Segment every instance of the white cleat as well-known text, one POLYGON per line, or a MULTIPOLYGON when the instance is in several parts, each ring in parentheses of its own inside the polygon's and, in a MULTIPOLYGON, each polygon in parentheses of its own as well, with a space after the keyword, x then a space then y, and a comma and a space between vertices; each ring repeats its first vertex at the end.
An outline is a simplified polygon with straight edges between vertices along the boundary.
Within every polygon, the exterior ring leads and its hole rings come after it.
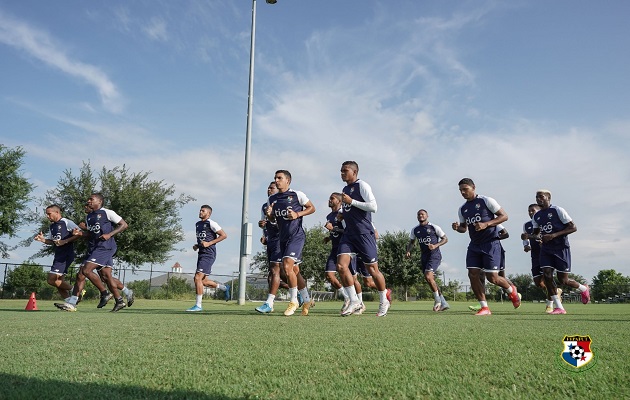
POLYGON ((377 317, 381 317, 386 316, 391 304, 390 302, 386 300, 385 302, 381 302, 379 305, 379 308, 377 313, 377 317))

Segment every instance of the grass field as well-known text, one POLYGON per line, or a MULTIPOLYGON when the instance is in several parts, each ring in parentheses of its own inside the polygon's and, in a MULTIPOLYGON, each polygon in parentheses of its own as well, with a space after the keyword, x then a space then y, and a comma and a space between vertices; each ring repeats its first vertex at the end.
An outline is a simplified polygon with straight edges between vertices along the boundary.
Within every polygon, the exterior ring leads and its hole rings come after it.
POLYGON ((452 309, 442 313, 430 312, 432 302, 395 302, 388 316, 380 319, 374 316, 378 304, 368 304, 368 314, 343 318, 338 315, 341 302, 319 302, 308 317, 281 315, 287 303, 276 303, 276 311, 270 315, 258 315, 253 310, 258 304, 239 305, 214 301, 204 301, 204 312, 193 314, 184 312, 193 302, 145 300, 138 299, 132 308, 115 313, 96 309, 96 302, 83 302, 76 313, 57 311, 51 302, 38 301, 39 311, 24 311, 27 300, 0 300, 0 399, 375 399, 379 398, 508 399, 538 398, 555 399, 630 399, 630 304, 567 304, 568 315, 544 315, 544 304, 523 304, 519 310, 513 310, 510 304, 491 303, 492 317, 474 317, 466 308, 473 303, 451 303, 452 309), (563 336, 576 334, 591 336, 595 360, 589 369, 579 373, 566 370, 560 358, 563 336))

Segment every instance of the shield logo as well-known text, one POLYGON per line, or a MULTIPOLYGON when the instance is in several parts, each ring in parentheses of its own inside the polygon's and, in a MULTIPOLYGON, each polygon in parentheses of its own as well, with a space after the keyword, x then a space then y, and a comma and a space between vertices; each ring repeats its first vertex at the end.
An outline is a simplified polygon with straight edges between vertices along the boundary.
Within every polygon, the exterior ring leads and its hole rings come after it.
POLYGON ((563 339, 564 348, 560 358, 566 363, 572 367, 578 369, 583 367, 593 360, 594 356, 591 347, 591 340, 590 336, 574 335, 573 336, 566 335, 563 339))

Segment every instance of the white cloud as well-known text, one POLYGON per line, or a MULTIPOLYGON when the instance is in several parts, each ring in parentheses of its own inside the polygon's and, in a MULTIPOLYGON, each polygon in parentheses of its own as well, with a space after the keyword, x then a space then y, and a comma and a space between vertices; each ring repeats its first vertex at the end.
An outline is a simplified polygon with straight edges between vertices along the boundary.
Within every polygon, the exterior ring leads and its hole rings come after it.
POLYGON ((10 17, 0 11, 0 42, 13 47, 72 77, 77 78, 95 88, 99 94, 103 106, 110 112, 118 113, 122 111, 124 102, 116 86, 102 70, 96 66, 73 59, 65 52, 61 45, 57 44, 54 38, 47 33, 19 20, 10 17))

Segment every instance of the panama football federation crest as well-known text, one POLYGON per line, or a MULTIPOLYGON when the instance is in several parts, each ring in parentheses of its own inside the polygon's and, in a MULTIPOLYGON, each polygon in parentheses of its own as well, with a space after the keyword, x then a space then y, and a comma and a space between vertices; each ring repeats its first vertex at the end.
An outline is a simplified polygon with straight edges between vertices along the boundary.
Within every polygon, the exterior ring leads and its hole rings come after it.
POLYGON ((566 334, 563 339, 563 343, 564 347, 561 356, 565 366, 569 366, 576 369, 576 370, 587 366, 594 358, 594 354, 591 348, 592 341, 590 336, 576 335, 571 336, 566 334))

